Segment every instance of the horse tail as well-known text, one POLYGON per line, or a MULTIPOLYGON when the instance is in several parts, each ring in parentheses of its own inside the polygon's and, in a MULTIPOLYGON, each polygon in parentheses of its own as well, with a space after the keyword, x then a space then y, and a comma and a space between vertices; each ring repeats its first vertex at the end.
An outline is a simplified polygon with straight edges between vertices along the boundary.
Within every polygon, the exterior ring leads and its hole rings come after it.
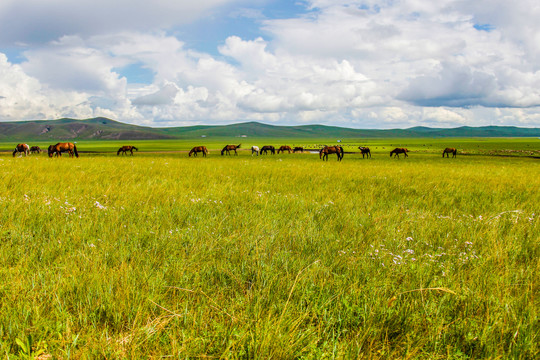
POLYGON ((79 156, 76 145, 74 145, 73 150, 76 157, 78 158, 79 156))

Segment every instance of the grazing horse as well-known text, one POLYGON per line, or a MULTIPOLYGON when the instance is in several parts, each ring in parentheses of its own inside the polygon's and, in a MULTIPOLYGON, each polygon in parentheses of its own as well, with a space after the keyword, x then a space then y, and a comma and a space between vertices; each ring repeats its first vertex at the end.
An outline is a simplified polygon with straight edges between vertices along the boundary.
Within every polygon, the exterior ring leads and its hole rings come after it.
POLYGON ((17 144, 13 152, 13 156, 14 158, 17 153, 22 153, 26 155, 24 156, 28 156, 30 152, 30 148, 28 144, 19 143, 21 144, 17 144))
POLYGON ((270 145, 271 146, 263 146, 260 151, 261 156, 263 153, 266 154, 267 154, 269 150, 271 153, 271 154, 275 155, 275 147, 270 145))
POLYGON ((304 152, 304 148, 302 147, 294 147, 293 152, 294 153, 298 152, 297 151, 302 153, 304 152))
POLYGON ((79 156, 76 145, 72 143, 58 143, 54 145, 50 145, 48 149, 48 156, 52 158, 53 154, 56 156, 61 156, 62 151, 63 152, 68 152, 70 157, 73 157, 74 155, 78 158, 79 156))
POLYGON ((193 147, 189 153, 189 157, 191 157, 192 153, 195 156, 197 156, 199 152, 202 152, 204 158, 205 157, 206 157, 208 153, 208 151, 206 147, 204 146, 196 146, 198 147, 193 147))
POLYGON ((239 149, 241 145, 241 144, 238 145, 227 145, 222 149, 221 153, 222 157, 226 152, 227 155, 231 155, 230 152, 230 151, 234 151, 236 156, 237 155, 237 149, 239 149))
POLYGON ((139 151, 137 150, 139 149, 134 146, 123 146, 117 151, 117 155, 119 155, 122 151, 122 155, 127 155, 128 150, 131 154, 132 157, 133 155, 133 150, 139 151))
POLYGON ((278 150, 277 153, 283 152, 288 151, 289 155, 290 154, 292 150, 290 146, 286 145, 285 146, 281 146, 278 150))
POLYGON ((390 152, 390 156, 391 158, 393 154, 394 156, 399 158, 399 154, 404 154, 406 158, 407 156, 408 158, 407 152, 409 152, 409 150, 405 148, 396 148, 390 152))
POLYGON ((342 147, 340 146, 324 146, 319 152, 321 158, 324 160, 328 161, 328 154, 334 154, 334 152, 337 156, 337 160, 340 161, 342 160, 344 155, 344 151, 342 147))
POLYGON ((365 157, 371 158, 371 152, 369 148, 370 147, 363 147, 361 146, 357 148, 360 149, 361 153, 362 153, 362 157, 367 156, 365 157))
POLYGON ((455 158, 457 154, 457 149, 455 148, 445 148, 442 155, 443 159, 446 153, 447 158, 448 158, 450 153, 452 153, 453 156, 451 157, 455 158))
POLYGON ((251 150, 252 152, 252 156, 253 156, 254 152, 258 157, 260 150, 258 146, 252 146, 251 150))
POLYGON ((38 154, 42 152, 42 151, 39 146, 32 146, 30 149, 30 153, 38 153, 38 154))

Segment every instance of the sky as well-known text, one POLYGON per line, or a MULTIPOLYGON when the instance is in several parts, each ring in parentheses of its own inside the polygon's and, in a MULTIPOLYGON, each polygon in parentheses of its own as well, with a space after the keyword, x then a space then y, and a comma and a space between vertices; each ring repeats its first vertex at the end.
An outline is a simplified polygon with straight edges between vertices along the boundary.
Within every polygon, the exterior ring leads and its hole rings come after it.
POLYGON ((233 123, 255 121, 277 125, 321 124, 357 128, 405 128, 417 126, 444 127, 497 125, 540 127, 540 3, 536 0, 362 0, 76 0, 1 0, 0 5, 0 121, 70 118, 82 119, 102 116, 132 124, 159 127, 233 123))

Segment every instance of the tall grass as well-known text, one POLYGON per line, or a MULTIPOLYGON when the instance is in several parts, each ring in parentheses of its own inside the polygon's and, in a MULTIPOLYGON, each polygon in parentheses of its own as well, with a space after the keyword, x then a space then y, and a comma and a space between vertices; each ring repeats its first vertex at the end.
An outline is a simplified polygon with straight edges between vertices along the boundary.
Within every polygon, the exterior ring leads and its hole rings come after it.
POLYGON ((326 164, 313 155, 251 156, 192 158, 167 153, 163 155, 124 157, 83 156, 78 159, 16 158, 0 157, 0 277, 0 350, 10 359, 40 353, 60 358, 136 358, 153 356, 292 359, 357 358, 533 358, 539 355, 538 303, 540 171, 536 160, 476 157, 443 160, 437 156, 416 155, 402 161, 383 156, 368 160, 348 155, 340 164, 332 158, 326 164))

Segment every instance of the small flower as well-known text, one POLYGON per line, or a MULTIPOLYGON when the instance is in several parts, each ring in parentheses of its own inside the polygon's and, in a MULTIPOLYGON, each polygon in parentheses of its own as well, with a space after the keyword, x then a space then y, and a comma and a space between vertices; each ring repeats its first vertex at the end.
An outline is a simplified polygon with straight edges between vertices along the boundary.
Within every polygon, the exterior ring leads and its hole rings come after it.
POLYGON ((107 207, 101 204, 97 201, 95 201, 94 206, 100 209, 107 209, 107 207))

